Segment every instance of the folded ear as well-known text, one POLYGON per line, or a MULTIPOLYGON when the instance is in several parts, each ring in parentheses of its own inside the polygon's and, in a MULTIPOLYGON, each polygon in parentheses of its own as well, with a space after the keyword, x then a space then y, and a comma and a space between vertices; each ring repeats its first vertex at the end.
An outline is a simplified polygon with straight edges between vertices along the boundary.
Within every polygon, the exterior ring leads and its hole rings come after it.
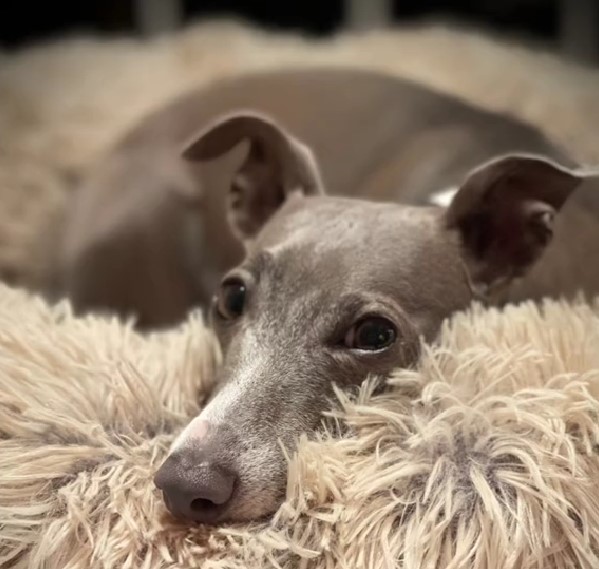
POLYGON ((225 154, 246 138, 249 142, 249 149, 246 158, 231 182, 228 207, 229 221, 234 231, 243 239, 252 239, 264 224, 292 193, 308 194, 322 193, 323 189, 319 169, 310 149, 270 118, 253 112, 239 112, 219 118, 196 136, 184 149, 183 158, 192 161, 209 161, 225 154))
POLYGON ((456 194, 446 213, 447 226, 459 232, 463 248, 463 253, 473 287, 479 294, 486 296, 496 288, 510 282, 513 278, 521 276, 537 261, 552 238, 554 218, 575 188, 587 177, 582 171, 572 170, 545 158, 528 155, 509 155, 488 162, 470 173, 456 194))

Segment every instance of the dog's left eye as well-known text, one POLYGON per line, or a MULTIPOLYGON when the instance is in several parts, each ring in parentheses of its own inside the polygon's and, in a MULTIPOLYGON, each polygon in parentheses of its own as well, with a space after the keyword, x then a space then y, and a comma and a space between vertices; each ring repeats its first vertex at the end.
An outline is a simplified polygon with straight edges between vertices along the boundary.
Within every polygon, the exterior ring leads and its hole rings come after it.
POLYGON ((216 306, 219 316, 226 320, 232 320, 241 316, 244 310, 246 293, 246 286, 240 279, 231 279, 225 281, 221 286, 218 297, 216 306))
POLYGON ((388 347, 394 343, 397 335, 395 326, 389 320, 379 317, 372 317, 361 320, 349 329, 345 336, 344 343, 347 348, 371 351, 377 351, 388 347))

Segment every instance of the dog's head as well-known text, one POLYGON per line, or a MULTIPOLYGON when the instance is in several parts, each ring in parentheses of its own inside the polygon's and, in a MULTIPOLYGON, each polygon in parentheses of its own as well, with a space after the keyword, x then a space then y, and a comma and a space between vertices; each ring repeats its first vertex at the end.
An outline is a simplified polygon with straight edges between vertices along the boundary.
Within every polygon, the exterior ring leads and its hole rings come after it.
POLYGON ((172 512, 182 517, 209 522, 255 518, 274 511, 283 497, 286 481, 286 464, 281 445, 291 449, 298 434, 317 429, 333 394, 333 382, 341 387, 358 386, 368 375, 387 375, 396 367, 412 365, 417 357, 420 337, 434 338, 443 319, 468 305, 474 295, 490 296, 524 273, 538 259, 551 238, 553 218, 581 179, 576 173, 540 157, 518 155, 502 157, 485 164, 468 175, 448 208, 405 206, 326 196, 316 161, 307 147, 269 118, 247 112, 224 117, 206 129, 184 150, 186 160, 209 161, 229 151, 245 138, 250 142, 247 157, 230 186, 229 222, 246 247, 245 261, 225 276, 211 308, 212 320, 224 352, 224 365, 214 394, 202 413, 181 433, 155 480, 172 512))

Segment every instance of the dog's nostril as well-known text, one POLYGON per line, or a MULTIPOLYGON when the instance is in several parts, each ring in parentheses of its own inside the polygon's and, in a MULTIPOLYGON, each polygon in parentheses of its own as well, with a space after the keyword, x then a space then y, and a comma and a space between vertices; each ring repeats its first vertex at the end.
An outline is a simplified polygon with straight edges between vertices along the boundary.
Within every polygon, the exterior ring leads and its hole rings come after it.
POLYGON ((220 504, 217 504, 208 499, 198 498, 191 501, 190 507, 193 512, 204 512, 218 508, 220 504))

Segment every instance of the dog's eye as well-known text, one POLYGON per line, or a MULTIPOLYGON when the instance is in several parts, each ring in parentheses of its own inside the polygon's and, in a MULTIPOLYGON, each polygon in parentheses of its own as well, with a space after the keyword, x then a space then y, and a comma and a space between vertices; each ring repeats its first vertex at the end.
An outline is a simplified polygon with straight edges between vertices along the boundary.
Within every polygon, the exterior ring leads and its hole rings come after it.
POLYGON ((347 348, 372 351, 377 351, 388 347, 393 344, 396 338, 396 331, 395 327, 389 320, 379 317, 371 317, 362 320, 349 329, 344 339, 344 343, 347 348))
POLYGON ((218 313, 223 319, 230 320, 236 319, 242 315, 245 306, 246 288, 245 284, 240 279, 228 279, 221 286, 216 305, 218 313))

